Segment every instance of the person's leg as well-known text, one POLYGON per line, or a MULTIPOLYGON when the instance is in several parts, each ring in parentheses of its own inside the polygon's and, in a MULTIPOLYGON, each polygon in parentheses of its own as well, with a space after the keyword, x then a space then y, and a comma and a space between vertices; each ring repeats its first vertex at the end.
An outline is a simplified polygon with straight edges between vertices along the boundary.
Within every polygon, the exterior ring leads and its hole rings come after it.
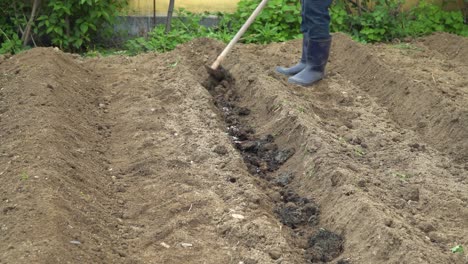
POLYGON ((289 82, 301 85, 308 86, 322 79, 324 75, 325 67, 327 63, 331 45, 329 8, 331 4, 331 0, 304 0, 303 5, 303 21, 301 25, 301 31, 308 35, 306 54, 306 67, 301 71, 289 79, 289 82))
POLYGON ((309 39, 326 39, 330 37, 330 21, 329 8, 333 0, 303 0, 302 5, 302 17, 301 32, 308 33, 309 39))
POLYGON ((304 6, 303 1, 305 0, 301 0, 301 11, 302 19, 301 28, 301 32, 303 32, 302 54, 300 61, 296 64, 288 68, 289 67, 282 67, 280 66, 276 68, 276 71, 282 74, 289 76, 295 75, 296 74, 303 70, 306 66, 306 55, 308 40, 308 34, 306 33, 302 30, 304 26, 303 24, 304 22, 304 6))
POLYGON ((302 49, 302 55, 300 61, 296 64, 288 68, 289 67, 284 67, 280 66, 276 68, 276 71, 282 74, 289 76, 295 75, 296 74, 303 70, 306 66, 306 53, 307 49, 308 39, 304 33, 304 35, 302 49))

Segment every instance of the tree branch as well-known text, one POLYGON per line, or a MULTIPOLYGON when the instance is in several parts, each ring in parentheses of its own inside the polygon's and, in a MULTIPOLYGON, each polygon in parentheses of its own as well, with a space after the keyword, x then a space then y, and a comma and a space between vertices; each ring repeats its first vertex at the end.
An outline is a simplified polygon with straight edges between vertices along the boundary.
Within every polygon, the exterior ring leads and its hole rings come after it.
POLYGON ((29 43, 31 36, 31 29, 33 24, 35 20, 35 17, 37 13, 38 9, 40 5, 41 0, 33 0, 33 5, 30 18, 27 24, 23 36, 22 34, 22 38, 23 46, 25 46, 29 43))
POLYGON ((170 0, 169 9, 168 7, 168 12, 166 20, 166 27, 165 32, 166 34, 170 32, 171 28, 172 19, 173 13, 175 2, 175 0, 170 0))

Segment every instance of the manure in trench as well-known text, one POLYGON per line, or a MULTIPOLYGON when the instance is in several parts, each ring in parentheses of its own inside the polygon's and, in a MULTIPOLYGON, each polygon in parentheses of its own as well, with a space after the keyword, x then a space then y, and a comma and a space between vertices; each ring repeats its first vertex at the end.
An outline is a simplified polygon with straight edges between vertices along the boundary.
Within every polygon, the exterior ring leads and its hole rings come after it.
MULTIPOLYGON (((320 208, 311 200, 298 195, 287 186, 294 177, 293 173, 280 174, 277 180, 269 176, 296 153, 293 148, 281 149, 276 145, 273 135, 266 135, 262 137, 258 137, 254 128, 243 122, 242 117, 250 115, 250 109, 238 106, 239 97, 235 90, 235 80, 229 72, 223 69, 222 74, 212 75, 201 84, 208 90, 215 100, 215 104, 222 114, 227 127, 227 131, 231 138, 235 147, 239 150, 250 173, 258 176, 283 188, 280 193, 282 198, 274 212, 282 223, 303 236, 315 229, 319 221, 320 208)), ((307 263, 329 262, 338 257, 343 251, 343 238, 339 235, 323 229, 321 229, 308 238, 305 257, 307 263)), ((234 184, 237 179, 230 179, 234 184)), ((340 263, 348 263, 345 261, 341 260, 340 263)))

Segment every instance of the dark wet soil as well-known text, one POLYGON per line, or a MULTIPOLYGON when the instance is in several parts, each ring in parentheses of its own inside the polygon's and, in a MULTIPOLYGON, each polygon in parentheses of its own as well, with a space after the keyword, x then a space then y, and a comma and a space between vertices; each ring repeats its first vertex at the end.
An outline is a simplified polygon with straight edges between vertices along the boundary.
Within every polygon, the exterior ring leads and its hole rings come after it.
MULTIPOLYGON (((274 136, 270 134, 261 136, 257 134, 255 128, 249 125, 245 117, 251 115, 251 109, 239 106, 240 97, 236 94, 236 80, 223 68, 222 75, 212 75, 201 84, 208 90, 215 100, 215 106, 220 110, 227 127, 227 132, 231 137, 232 143, 241 154, 250 173, 261 178, 270 183, 270 187, 277 186, 281 187, 281 200, 276 201, 275 213, 281 223, 290 228, 295 237, 300 240, 307 239, 305 259, 306 263, 319 263, 332 261, 340 255, 343 251, 344 240, 342 236, 321 228, 318 229, 320 210, 318 205, 311 199, 299 196, 289 185, 295 176, 293 172, 284 172, 273 178, 272 173, 276 171, 295 154, 295 148, 280 148, 275 142, 274 136)), ((222 149, 215 149, 214 151, 222 153, 222 149)), ((235 178, 230 180, 235 182, 235 178)))
POLYGON ((327 262, 332 260, 339 256, 343 250, 343 245, 344 241, 343 237, 332 232, 328 231, 324 229, 318 229, 320 230, 310 237, 308 241, 307 257, 308 261, 313 263, 318 262, 327 262))

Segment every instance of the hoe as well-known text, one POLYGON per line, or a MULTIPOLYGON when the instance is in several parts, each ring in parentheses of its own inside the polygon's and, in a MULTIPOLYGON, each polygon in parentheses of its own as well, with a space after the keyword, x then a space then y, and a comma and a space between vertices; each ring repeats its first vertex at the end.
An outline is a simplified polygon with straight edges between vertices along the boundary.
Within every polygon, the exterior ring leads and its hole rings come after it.
POLYGON ((227 55, 251 25, 266 5, 269 0, 263 0, 254 11, 242 27, 226 47, 223 51, 217 58, 214 63, 210 66, 205 65, 206 68, 211 77, 218 81, 225 79, 228 74, 226 70, 220 65, 227 55))

